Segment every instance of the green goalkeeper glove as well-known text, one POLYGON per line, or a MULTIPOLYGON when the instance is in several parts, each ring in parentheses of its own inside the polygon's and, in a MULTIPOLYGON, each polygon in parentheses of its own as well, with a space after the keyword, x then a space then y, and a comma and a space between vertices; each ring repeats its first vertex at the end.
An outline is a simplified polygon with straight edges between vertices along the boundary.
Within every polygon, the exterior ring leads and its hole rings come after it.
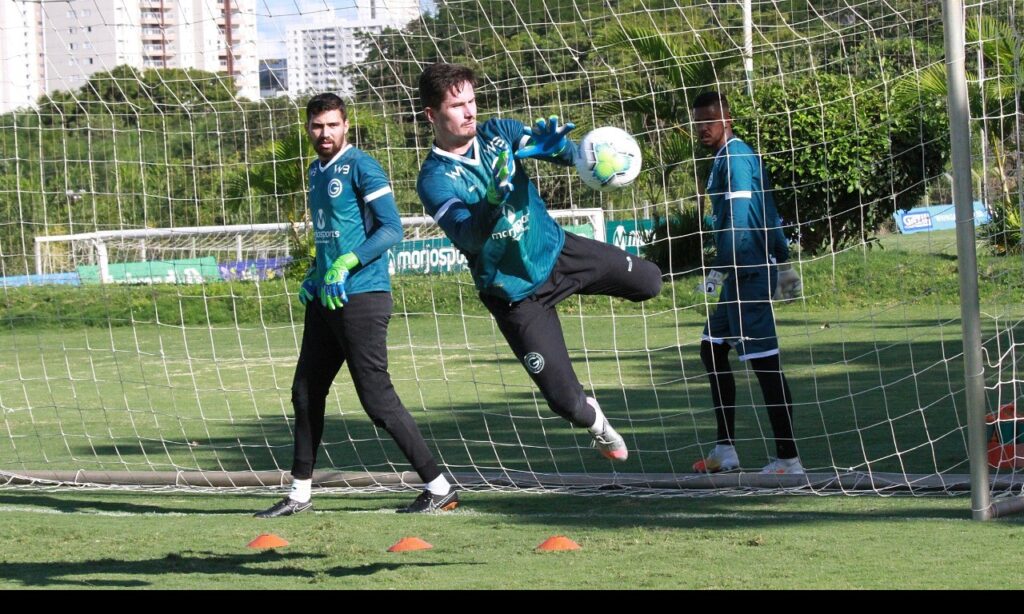
POLYGON ((533 127, 529 144, 516 152, 515 157, 521 159, 539 157, 555 157, 560 155, 568 145, 569 141, 567 134, 575 128, 575 124, 568 122, 560 126, 558 115, 552 115, 547 119, 538 119, 533 127))
POLYGON ((314 263, 307 271, 298 293, 298 299, 301 305, 305 306, 314 300, 317 294, 319 285, 317 281, 316 267, 314 263))
POLYGON ((324 275, 323 285, 320 289, 320 300, 322 305, 332 310, 344 307, 344 303, 349 301, 344 284, 348 279, 350 270, 358 266, 359 261, 353 252, 349 252, 337 258, 324 275))

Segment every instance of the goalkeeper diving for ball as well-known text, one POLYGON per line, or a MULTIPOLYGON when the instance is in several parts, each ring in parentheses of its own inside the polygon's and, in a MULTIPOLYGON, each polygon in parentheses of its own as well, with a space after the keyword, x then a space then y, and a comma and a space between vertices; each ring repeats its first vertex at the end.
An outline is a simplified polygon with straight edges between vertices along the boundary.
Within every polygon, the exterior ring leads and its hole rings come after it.
POLYGON ((774 434, 777 455, 760 472, 767 474, 804 474, 794 441, 792 396, 780 363, 779 348, 772 303, 773 293, 800 294, 800 280, 790 264, 788 246, 774 202, 768 173, 759 155, 732 133, 732 121, 726 97, 716 92, 707 92, 698 96, 693 103, 694 132, 704 147, 716 152, 706 190, 712 204, 712 228, 716 249, 716 256, 697 290, 710 296, 722 289, 717 308, 711 313, 703 331, 700 354, 709 376, 717 424, 717 444, 708 456, 694 463, 693 471, 710 473, 738 469, 740 464, 734 443, 736 387, 728 356, 731 348, 736 348, 740 361, 749 361, 758 379, 774 434))
POLYGON ((595 399, 586 394, 572 367, 556 309, 557 304, 575 294, 606 295, 638 302, 657 296, 662 285, 659 267, 613 246, 565 232, 552 217, 520 160, 532 158, 563 166, 572 165, 576 145, 566 136, 575 126, 553 116, 538 121, 531 129, 511 119, 491 119, 478 126, 475 94, 476 76, 468 67, 442 63, 429 66, 419 77, 419 93, 426 119, 431 124, 435 140, 431 151, 421 167, 416 189, 424 207, 460 251, 466 256, 480 299, 493 316, 501 332, 553 411, 576 426, 589 430, 598 451, 609 460, 625 461, 629 453, 623 437, 612 428, 595 399))
POLYGON ((303 337, 292 388, 292 400, 295 416, 291 495, 255 516, 261 518, 287 516, 310 509, 312 474, 324 429, 326 396, 342 364, 347 362, 359 401, 375 425, 389 433, 427 487, 415 501, 398 512, 448 511, 458 506, 458 495, 442 474, 417 425, 397 395, 388 372, 387 329, 393 306, 386 251, 403 238, 401 221, 387 174, 372 156, 347 143, 348 120, 343 100, 332 93, 314 96, 306 106, 306 128, 319 159, 313 161, 308 170, 308 201, 316 248, 316 262, 309 269, 298 293, 305 310, 303 337))

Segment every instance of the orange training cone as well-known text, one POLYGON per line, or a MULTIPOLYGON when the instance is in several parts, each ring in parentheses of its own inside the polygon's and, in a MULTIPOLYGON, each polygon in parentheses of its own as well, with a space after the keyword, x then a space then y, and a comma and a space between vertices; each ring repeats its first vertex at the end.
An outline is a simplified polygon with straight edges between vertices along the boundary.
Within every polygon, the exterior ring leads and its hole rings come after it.
POLYGON ((387 549, 388 552, 403 552, 430 549, 434 547, 431 544, 417 537, 404 537, 387 549))
POLYGON ((582 548, 577 543, 567 537, 558 535, 560 536, 552 536, 539 545, 536 549, 538 551, 553 551, 578 550, 582 548))
POLYGON ((261 549, 265 549, 285 547, 289 545, 289 542, 273 534, 262 534, 248 544, 248 548, 261 549))

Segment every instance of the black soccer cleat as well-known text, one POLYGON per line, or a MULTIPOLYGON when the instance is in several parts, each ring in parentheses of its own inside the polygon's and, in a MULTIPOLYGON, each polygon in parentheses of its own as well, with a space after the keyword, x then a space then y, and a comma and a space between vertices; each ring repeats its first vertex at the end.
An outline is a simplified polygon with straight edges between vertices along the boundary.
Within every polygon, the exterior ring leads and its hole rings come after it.
POLYGON ((312 501, 301 503, 293 500, 288 497, 286 497, 268 509, 255 513, 253 517, 260 518, 272 518, 297 514, 304 511, 312 509, 312 501))
POLYGON ((433 494, 428 490, 423 491, 416 499, 413 503, 406 507, 397 509, 397 513, 428 513, 452 511, 459 506, 459 498, 456 490, 452 489, 447 495, 442 496, 433 494))

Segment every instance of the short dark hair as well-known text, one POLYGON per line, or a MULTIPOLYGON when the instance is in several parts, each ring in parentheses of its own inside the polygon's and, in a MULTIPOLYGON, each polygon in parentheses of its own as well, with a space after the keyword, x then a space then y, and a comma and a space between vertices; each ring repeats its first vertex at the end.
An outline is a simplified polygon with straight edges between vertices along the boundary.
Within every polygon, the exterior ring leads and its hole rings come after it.
POLYGON ((335 110, 339 110, 343 120, 347 120, 347 115, 344 101, 338 95, 331 93, 323 93, 315 96, 308 101, 306 108, 306 123, 308 124, 311 119, 325 112, 335 110))
POLYGON ((425 108, 429 107, 435 109, 439 108, 446 94, 454 90, 464 83, 468 83, 475 88, 477 81, 475 72, 467 66, 443 63, 436 63, 427 67, 420 75, 418 85, 421 104, 425 108))
POLYGON ((719 108, 725 112, 729 112, 729 105, 726 96, 716 91, 706 91, 697 96, 692 103, 692 109, 697 109, 709 107, 719 108))

